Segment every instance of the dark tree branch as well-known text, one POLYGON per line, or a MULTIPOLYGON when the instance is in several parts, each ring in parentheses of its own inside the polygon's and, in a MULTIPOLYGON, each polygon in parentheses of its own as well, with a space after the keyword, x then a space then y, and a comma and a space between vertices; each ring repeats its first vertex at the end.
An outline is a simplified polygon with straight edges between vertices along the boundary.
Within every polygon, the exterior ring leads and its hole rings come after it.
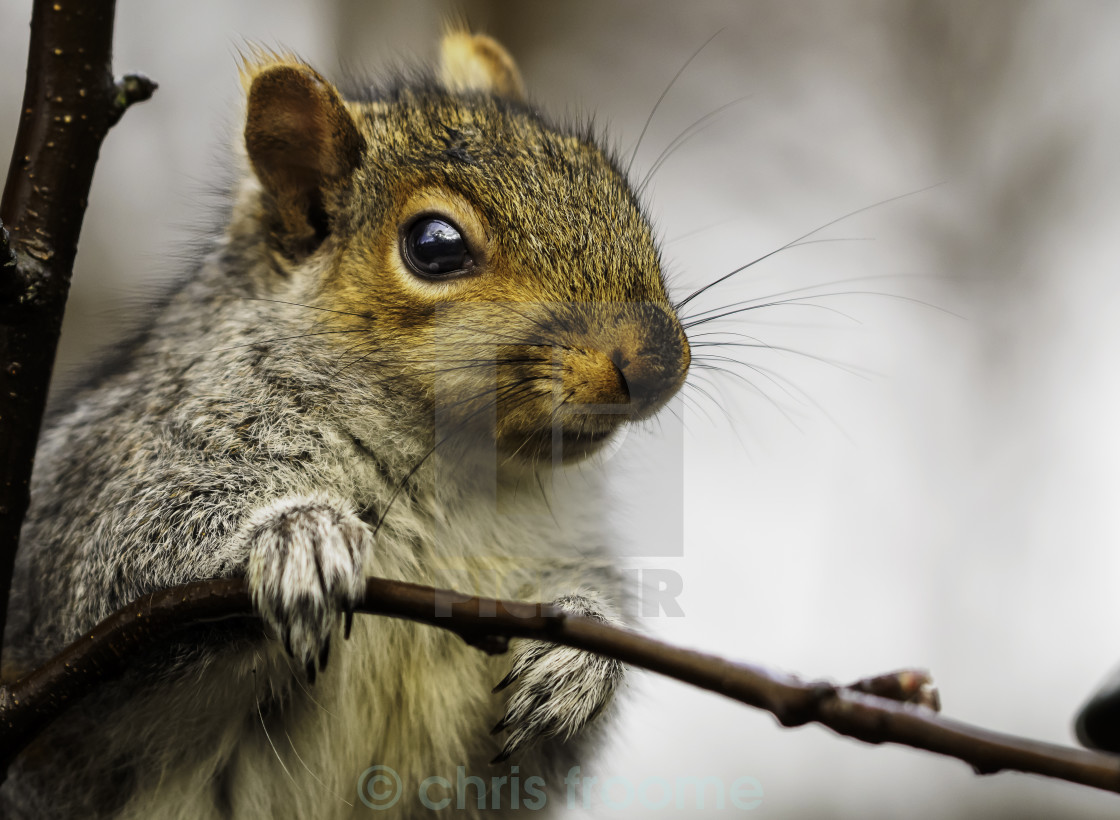
POLYGON ((110 69, 115 0, 34 0, 26 82, 17 136, 0 207, 0 221, 11 233, 0 241, 0 636, 2 640, 12 573, 20 530, 29 499, 29 480, 83 217, 98 155, 104 136, 130 104, 148 98, 157 85, 142 76, 125 77, 118 85, 110 69))
MULTIPOLYGON (((551 606, 486 599, 402 582, 370 578, 360 612, 410 619, 452 631, 471 644, 492 653, 505 651, 510 638, 534 638, 593 652, 718 693, 748 705, 768 710, 786 727, 818 722, 838 733, 870 743, 896 743, 961 759, 981 775, 1015 769, 1120 793, 1120 757, 1006 735, 944 718, 923 704, 937 705, 926 674, 909 670, 871 678, 845 687, 822 681, 811 681, 677 647, 591 619, 568 615, 551 606)), ((197 582, 150 595, 115 614, 38 669, 0 690, 0 747, 5 765, 40 731, 70 704, 98 685, 117 676, 143 651, 164 644, 174 632, 190 624, 225 618, 254 617, 244 580, 197 582)))

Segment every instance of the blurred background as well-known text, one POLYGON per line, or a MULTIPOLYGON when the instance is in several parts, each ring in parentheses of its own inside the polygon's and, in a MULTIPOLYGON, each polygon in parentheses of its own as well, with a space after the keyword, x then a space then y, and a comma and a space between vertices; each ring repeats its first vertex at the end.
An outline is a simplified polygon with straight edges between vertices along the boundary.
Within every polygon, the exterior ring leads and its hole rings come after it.
MULTIPOLYGON (((1120 415, 1120 262, 1120 4, 1106 0, 801 0, 546 2, 120 0, 115 69, 149 73, 162 86, 153 100, 131 110, 105 142, 84 227, 56 379, 63 387, 143 313, 145 303, 189 263, 191 237, 212 223, 227 147, 238 137, 236 49, 248 41, 291 47, 332 77, 434 56, 442 19, 455 12, 509 46, 537 103, 553 114, 593 112, 627 158, 658 98, 692 54, 717 32, 667 91, 636 151, 634 178, 656 170, 645 190, 678 296, 816 229, 820 242, 779 252, 689 304, 690 314, 748 301, 768 306, 696 327, 697 341, 755 344, 696 348, 730 372, 697 369, 683 398, 684 464, 682 480, 684 540, 678 555, 631 562, 677 574, 683 617, 646 617, 643 627, 670 641, 803 674, 846 681, 904 666, 928 667, 940 685, 946 714, 997 730, 1069 743, 1071 717, 1120 655, 1120 437, 1114 430, 1120 415)), ((640 783, 649 777, 756 777, 765 795, 757 814, 785 818, 1104 817, 1120 812, 1120 797, 1015 773, 979 779, 962 763, 903 748, 866 746, 815 727, 784 731, 767 715, 671 682, 637 674, 621 723, 602 757, 583 774, 640 783)), ((20 105, 30 2, 0 0, 0 146, 11 145, 20 105)), ((617 486, 619 530, 637 534, 656 487, 623 465, 617 486)), ((599 802, 568 817, 700 817, 734 811, 620 808, 599 802)))

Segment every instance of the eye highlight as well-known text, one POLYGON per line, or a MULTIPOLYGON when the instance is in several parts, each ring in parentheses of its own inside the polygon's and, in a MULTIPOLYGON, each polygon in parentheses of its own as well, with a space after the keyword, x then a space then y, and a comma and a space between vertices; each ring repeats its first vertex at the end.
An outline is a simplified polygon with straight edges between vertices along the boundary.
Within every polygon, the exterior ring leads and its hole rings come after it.
POLYGON ((476 265, 461 231, 447 218, 429 215, 418 218, 405 231, 402 238, 402 256, 406 264, 414 274, 423 278, 434 279, 450 278, 470 271, 476 265))

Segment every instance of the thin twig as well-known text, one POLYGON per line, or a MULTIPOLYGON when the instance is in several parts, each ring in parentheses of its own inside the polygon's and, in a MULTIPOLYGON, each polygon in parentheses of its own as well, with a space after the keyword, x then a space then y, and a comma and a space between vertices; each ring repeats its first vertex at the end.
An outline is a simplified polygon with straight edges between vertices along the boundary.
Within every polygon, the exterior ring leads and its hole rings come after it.
MULTIPOLYGON (((1120 757, 1030 740, 971 726, 936 714, 936 697, 925 674, 908 670, 840 686, 826 681, 812 681, 670 645, 636 633, 587 618, 567 615, 553 606, 488 599, 408 583, 372 578, 358 612, 409 619, 452 631, 482 651, 503 652, 511 638, 532 638, 590 651, 718 693, 748 705, 768 710, 786 727, 818 722, 838 733, 870 743, 896 743, 960 759, 982 775, 1011 769, 1046 776, 1120 793, 1120 757)), ((164 644, 172 633, 197 622, 255 617, 244 580, 199 582, 155 593, 117 612, 35 671, 0 689, 0 748, 8 761, 66 707, 95 687, 120 675, 141 652, 164 644)))

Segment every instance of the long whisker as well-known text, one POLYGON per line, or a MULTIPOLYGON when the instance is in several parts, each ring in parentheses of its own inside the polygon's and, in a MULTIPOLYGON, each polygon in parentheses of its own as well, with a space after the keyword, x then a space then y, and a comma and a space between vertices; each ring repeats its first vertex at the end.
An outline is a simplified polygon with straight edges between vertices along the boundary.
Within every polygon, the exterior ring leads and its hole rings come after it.
POLYGON ((224 352, 244 348, 255 347, 255 346, 318 336, 337 334, 347 334, 365 332, 365 329, 355 329, 324 331, 319 331, 265 339, 252 341, 247 343, 220 348, 214 348, 209 352, 224 352))
MULTIPOLYGON (((718 405, 724 416, 728 421, 728 426, 734 436, 744 450, 748 449, 741 433, 741 425, 736 425, 732 419, 729 411, 722 405, 718 405)), ((696 382, 690 379, 683 387, 687 390, 700 391, 702 390, 696 382)), ((703 410, 703 403, 697 399, 693 399, 694 405, 702 410, 707 418, 711 421, 711 415, 703 410)), ((696 378, 700 378, 711 377, 710 373, 704 372, 704 369, 698 369, 695 373, 696 378)), ((714 371, 717 368, 709 368, 714 371)))
POLYGON ((783 383, 772 371, 731 357, 719 356, 696 357, 706 369, 719 370, 735 378, 746 381, 744 374, 715 363, 720 362, 739 365, 748 369, 767 379, 790 398, 796 401, 801 400, 788 385, 783 383))
POLYGON ((657 172, 672 155, 691 139, 699 134, 713 123, 720 116, 732 108, 752 98, 754 94, 742 96, 722 105, 695 121, 678 135, 661 153, 646 172, 638 187, 638 194, 642 194, 657 172))
MULTIPOLYGON (((795 240, 752 260, 709 283, 691 294, 683 300, 675 305, 675 309, 679 310, 692 299, 709 289, 730 279, 736 275, 761 263, 781 252, 817 244, 857 241, 868 241, 863 238, 840 237, 800 241, 795 240)), ((822 286, 808 286, 804 289, 822 286)))
POLYGON ((807 296, 762 303, 732 310, 683 323, 682 327, 687 330, 723 318, 752 310, 756 310, 769 307, 804 307, 836 314, 857 324, 861 324, 858 320, 834 307, 826 305, 819 305, 805 300, 811 297, 807 296))
POLYGON ((675 305, 678 310, 709 289, 727 280, 750 267, 798 244, 824 230, 854 216, 885 205, 932 190, 938 185, 931 185, 917 190, 891 197, 851 211, 827 222, 751 262, 724 275, 694 291, 675 305))
MULTIPOLYGON (((503 460, 502 464, 507 464, 520 453, 522 449, 526 447, 530 440, 529 438, 526 438, 516 449, 503 460)), ((576 394, 576 388, 573 387, 559 399, 559 404, 563 404, 576 394)), ((521 405, 519 404, 513 406, 516 407, 521 405)))
MULTIPOLYGON (((681 317, 681 321, 689 321, 708 314, 743 305, 747 305, 757 302, 774 300, 778 298, 839 285, 847 285, 858 282, 866 282, 887 279, 915 279, 927 277, 899 274, 874 274, 812 284, 739 301, 694 313, 681 317)), ((810 294, 813 295, 845 295, 846 291, 838 294, 810 294)), ((814 240, 818 242, 832 240, 814 240)), ((811 243, 802 243, 799 247, 811 243)))
POLYGON ((720 28, 705 41, 700 47, 695 50, 675 74, 656 101, 647 118, 629 159, 623 176, 628 177, 639 148, 657 111, 669 92, 683 73, 691 63, 724 29, 720 28))
POLYGON ((257 301, 288 305, 308 309, 361 318, 373 321, 375 318, 372 314, 341 311, 324 307, 288 301, 261 297, 252 297, 246 296, 242 298, 248 301, 257 301))
MULTIPOLYGON (((773 381, 788 395, 795 400, 805 400, 819 412, 849 441, 853 441, 850 435, 831 413, 818 401, 802 387, 791 379, 769 368, 749 363, 729 357, 718 357, 721 361, 725 361, 729 364, 738 364, 769 378, 773 381)), ((723 372, 734 377, 743 376, 727 367, 716 364, 709 364, 707 369, 723 372)))
POLYGON ((750 348, 768 350, 799 356, 836 367, 852 375, 864 378, 874 374, 873 372, 838 360, 785 347, 766 344, 758 344, 727 342, 723 346, 750 348))
MULTIPOLYGON (((724 402, 719 401, 705 388, 694 381, 688 381, 685 386, 700 393, 704 397, 722 413, 730 426, 734 427, 734 422, 724 402)), ((702 364, 697 366, 696 374, 697 378, 703 375, 702 371, 707 368, 702 364)), ((706 417, 711 421, 711 415, 705 412, 706 417)))
POLYGON ((874 291, 845 291, 820 294, 811 294, 787 300, 779 300, 735 309, 691 321, 682 325, 686 329, 704 324, 708 322, 760 308, 788 305, 797 305, 829 310, 854 322, 860 323, 849 315, 828 306, 817 305, 807 301, 813 299, 855 295, 866 296, 873 296, 894 299, 915 304, 938 311, 957 318, 963 318, 959 314, 937 305, 917 298, 896 294, 874 291))
POLYGON ((712 364, 702 362, 697 365, 700 369, 717 370, 725 373, 729 373, 737 377, 770 403, 775 409, 785 417, 787 421, 801 432, 801 428, 794 419, 792 415, 772 396, 749 379, 743 374, 725 369, 712 364))
POLYGON ((263 717, 263 713, 260 707, 260 701, 257 697, 256 704, 260 723, 267 739, 277 760, 286 774, 293 784, 298 784, 281 757, 268 731, 267 726, 263 717))
POLYGON ((693 237, 714 229, 732 223, 737 222, 742 218, 739 216, 732 216, 707 225, 690 230, 676 236, 671 237, 663 242, 663 246, 673 245, 693 237))
POLYGON ((285 735, 288 740, 290 746, 297 759, 304 768, 320 785, 325 790, 332 796, 352 808, 354 804, 348 801, 340 795, 335 792, 312 770, 299 754, 289 733, 285 730, 285 735))

